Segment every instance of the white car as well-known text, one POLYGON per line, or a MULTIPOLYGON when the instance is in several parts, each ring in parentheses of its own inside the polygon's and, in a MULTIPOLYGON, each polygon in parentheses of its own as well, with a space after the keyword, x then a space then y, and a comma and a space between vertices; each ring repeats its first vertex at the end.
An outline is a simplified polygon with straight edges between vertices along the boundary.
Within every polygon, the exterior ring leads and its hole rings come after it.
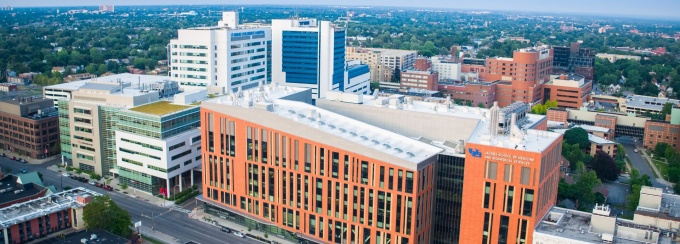
POLYGON ((634 153, 635 151, 636 153, 640 151, 638 149, 634 149, 634 153))
POLYGON ((245 236, 243 233, 239 232, 234 232, 234 236, 235 235, 239 237, 244 238, 245 236))
POLYGON ((90 181, 89 184, 94 186, 96 183, 95 181, 90 181))
POLYGON ((62 176, 64 177, 68 177, 71 175, 68 173, 62 173, 62 176))

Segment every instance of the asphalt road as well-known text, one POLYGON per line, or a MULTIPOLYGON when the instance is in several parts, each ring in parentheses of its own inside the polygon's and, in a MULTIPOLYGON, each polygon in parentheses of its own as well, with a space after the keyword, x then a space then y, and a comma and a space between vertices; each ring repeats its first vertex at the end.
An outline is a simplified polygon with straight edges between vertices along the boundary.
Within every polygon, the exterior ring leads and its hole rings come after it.
POLYGON ((624 147, 633 167, 639 171, 641 175, 647 175, 651 178, 653 187, 661 188, 665 190, 666 185, 664 185, 658 182, 656 177, 653 171, 647 163, 639 152, 638 153, 634 152, 635 146, 634 142, 630 139, 626 138, 617 139, 624 147))
POLYGON ((217 227, 208 224, 195 219, 189 218, 187 214, 151 204, 140 199, 136 199, 119 192, 110 192, 66 177, 62 177, 60 173, 48 170, 47 167, 57 162, 56 160, 39 165, 26 164, 22 164, 5 157, 0 157, 0 167, 4 170, 7 168, 11 169, 13 174, 19 174, 21 169, 25 169, 30 172, 35 171, 42 173, 44 185, 54 185, 57 190, 61 190, 61 186, 79 187, 83 187, 96 192, 109 195, 118 205, 130 213, 133 222, 142 221, 142 224, 147 227, 154 226, 154 230, 168 235, 178 239, 180 243, 185 243, 189 241, 194 241, 202 244, 223 243, 261 243, 247 238, 240 238, 230 233, 221 232, 217 227))

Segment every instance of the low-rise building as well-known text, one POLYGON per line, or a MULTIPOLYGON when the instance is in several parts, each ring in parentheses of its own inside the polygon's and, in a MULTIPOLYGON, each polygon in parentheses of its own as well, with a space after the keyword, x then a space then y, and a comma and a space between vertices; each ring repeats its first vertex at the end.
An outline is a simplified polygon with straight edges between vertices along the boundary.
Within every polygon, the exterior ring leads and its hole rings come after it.
POLYGON ((48 195, 57 191, 52 187, 45 187, 37 172, 30 172, 17 175, 8 174, 10 175, 0 176, 0 208, 4 208, 16 204, 28 201, 48 195))
POLYGON ((0 92, 12 92, 17 90, 17 85, 13 83, 0 83, 0 92))
POLYGON ((69 190, 42 197, 0 209, 0 243, 9 244, 27 243, 49 235, 73 229, 80 230, 85 228, 85 224, 83 220, 83 208, 96 196, 102 195, 93 191, 79 187, 74 189, 69 190))
POLYGON ((557 102, 558 107, 579 108, 588 103, 590 95, 592 91, 592 82, 586 80, 583 76, 575 74, 565 75, 551 76, 551 81, 543 85, 543 101, 553 100, 557 102))
POLYGON ((598 58, 607 59, 609 62, 614 63, 618 60, 630 60, 639 61, 641 60, 641 56, 629 55, 609 54, 607 53, 597 53, 596 56, 598 58))
POLYGON ((666 103, 670 103, 674 106, 680 106, 680 100, 647 96, 639 95, 630 95, 625 98, 625 103, 621 105, 622 111, 629 113, 634 113, 638 115, 643 114, 648 112, 653 114, 661 112, 661 111, 666 103))
POLYGON ((414 70, 409 70, 401 72, 400 87, 402 89, 414 88, 415 89, 422 89, 434 91, 438 89, 437 85, 439 78, 438 73, 430 70, 426 71, 414 70))
POLYGON ((433 71, 439 73, 439 80, 461 80, 461 68, 462 64, 453 57, 449 56, 448 57, 444 56, 437 56, 431 58, 431 67, 433 71))
POLYGON ((491 107, 495 99, 496 91, 496 82, 485 82, 481 81, 475 82, 468 82, 438 81, 438 91, 445 95, 449 95, 454 101, 459 100, 464 104, 471 104, 474 106, 481 104, 486 108, 491 107))
POLYGON ((57 110, 53 106, 53 100, 40 97, 20 97, 0 101, 0 148, 16 153, 20 156, 24 156, 35 159, 42 159, 59 154, 59 127, 57 110))

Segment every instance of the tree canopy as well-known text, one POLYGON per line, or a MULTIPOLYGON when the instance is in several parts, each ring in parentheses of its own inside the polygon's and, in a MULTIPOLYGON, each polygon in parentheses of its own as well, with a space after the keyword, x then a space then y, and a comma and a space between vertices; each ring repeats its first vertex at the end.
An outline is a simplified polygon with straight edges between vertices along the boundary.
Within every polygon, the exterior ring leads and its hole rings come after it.
POLYGON ((131 226, 131 217, 129 213, 121 208, 107 195, 95 196, 92 201, 86 206, 83 212, 83 220, 88 229, 103 229, 124 237, 130 236, 132 232, 130 228, 131 226))
POLYGON ((578 144, 581 149, 585 149, 589 148, 591 144, 589 139, 588 138, 588 132, 584 129, 579 127, 575 127, 566 131, 564 134, 564 141, 565 141, 569 144, 578 144))
POLYGON ((596 173, 599 179, 609 181, 614 181, 618 178, 619 174, 619 168, 616 164, 613 158, 603 151, 597 151, 594 157, 591 162, 591 167, 596 173))

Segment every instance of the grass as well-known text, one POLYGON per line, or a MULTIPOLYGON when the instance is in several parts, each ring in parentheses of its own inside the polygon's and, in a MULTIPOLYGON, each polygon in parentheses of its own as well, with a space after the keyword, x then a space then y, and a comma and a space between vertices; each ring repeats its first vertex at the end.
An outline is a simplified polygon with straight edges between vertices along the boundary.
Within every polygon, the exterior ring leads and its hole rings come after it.
POLYGON ((146 236, 143 236, 142 239, 149 242, 156 244, 164 244, 166 243, 159 240, 146 236))
POLYGON ((668 180, 667 178, 668 172, 668 164, 660 160, 657 160, 653 159, 652 161, 663 177, 663 179, 668 180))
POLYGON ((152 103, 132 108, 129 110, 148 114, 163 116, 162 115, 168 114, 186 109, 192 107, 192 106, 181 105, 173 104, 168 101, 160 101, 158 102, 152 103))

